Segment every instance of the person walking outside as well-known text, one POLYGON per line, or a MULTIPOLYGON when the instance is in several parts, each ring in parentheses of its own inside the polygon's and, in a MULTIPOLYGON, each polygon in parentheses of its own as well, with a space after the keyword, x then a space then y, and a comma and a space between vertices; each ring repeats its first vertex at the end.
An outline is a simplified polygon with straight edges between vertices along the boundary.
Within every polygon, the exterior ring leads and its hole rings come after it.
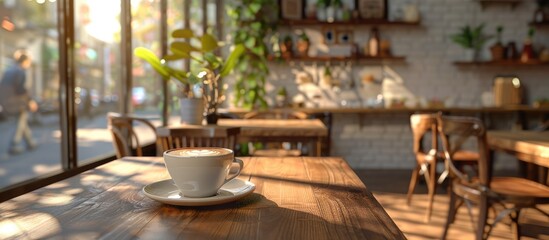
POLYGON ((18 154, 24 152, 25 149, 22 145, 22 141, 25 141, 27 149, 31 150, 36 148, 37 144, 33 138, 31 130, 28 124, 29 111, 36 112, 38 108, 37 104, 32 98, 25 86, 26 78, 26 71, 31 65, 31 60, 29 56, 23 52, 17 51, 14 55, 15 64, 7 69, 4 73, 0 83, 0 105, 2 105, 4 112, 7 114, 11 121, 16 117, 14 132, 11 138, 8 152, 11 154, 18 154))

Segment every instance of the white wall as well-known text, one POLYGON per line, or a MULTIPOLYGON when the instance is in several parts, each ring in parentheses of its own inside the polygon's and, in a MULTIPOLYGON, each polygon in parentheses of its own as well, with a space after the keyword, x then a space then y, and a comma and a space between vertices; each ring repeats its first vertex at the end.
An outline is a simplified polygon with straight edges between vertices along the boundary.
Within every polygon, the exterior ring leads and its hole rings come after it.
MULTIPOLYGON (((406 62, 386 65, 402 78, 404 86, 415 95, 429 99, 436 98, 440 99, 453 98, 457 106, 470 107, 481 106, 480 97, 482 92, 491 90, 492 78, 499 74, 517 74, 527 90, 526 101, 530 103, 537 98, 549 97, 549 66, 517 66, 513 67, 485 66, 473 66, 457 67, 451 62, 462 59, 463 50, 451 41, 449 36, 466 24, 476 25, 486 23, 485 32, 495 35, 496 26, 500 25, 504 27, 502 42, 515 41, 520 51, 536 6, 535 1, 527 0, 519 4, 513 10, 509 4, 491 4, 482 9, 478 2, 471 0, 417 0, 422 17, 420 26, 380 26, 381 37, 390 40, 393 54, 406 56, 406 62)), ((361 116, 354 114, 335 114, 332 141, 332 154, 345 157, 353 168, 411 168, 414 163, 411 145, 411 136, 407 114, 373 114, 361 116)), ((285 86, 290 96, 297 93, 295 78, 296 74, 304 69, 316 74, 320 72, 325 63, 318 63, 319 69, 310 63, 292 62, 294 63, 271 63, 270 89, 274 92, 279 86, 285 86)), ((536 28, 534 43, 538 50, 543 44, 549 48, 549 28, 536 28)), ((354 66, 352 71, 355 81, 359 84, 360 74, 370 71, 381 79, 380 66, 354 66)), ((361 47, 367 40, 371 26, 359 26, 355 30, 355 40, 361 47)), ((498 167, 515 167, 515 161, 508 157, 498 162, 498 167)), ((402 0, 389 0, 391 12, 408 1, 402 0)), ((492 116, 504 122, 505 128, 514 116, 497 116, 492 116)), ((488 48, 495 40, 488 42, 483 53, 485 59, 489 58, 488 48)), ((282 27, 280 31, 290 31, 282 27)), ((340 79, 345 83, 349 79, 340 79)))

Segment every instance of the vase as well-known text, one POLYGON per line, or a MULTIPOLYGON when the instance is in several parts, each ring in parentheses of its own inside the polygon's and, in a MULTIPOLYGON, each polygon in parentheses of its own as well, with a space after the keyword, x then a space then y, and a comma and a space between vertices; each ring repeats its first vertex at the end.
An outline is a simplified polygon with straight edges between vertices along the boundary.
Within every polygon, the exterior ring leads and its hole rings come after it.
POLYGON ((475 62, 479 60, 479 51, 475 49, 473 49, 467 48, 469 49, 465 49, 464 54, 464 59, 462 60, 469 62, 475 62))
POLYGON ((204 104, 203 99, 199 98, 180 98, 180 112, 181 124, 196 125, 200 125, 202 124, 204 109, 204 104))
POLYGON ((492 58, 492 61, 500 61, 504 59, 504 55, 505 49, 503 45, 499 42, 495 43, 490 49, 491 54, 492 58))
POLYGON ((318 21, 323 21, 321 22, 327 21, 326 7, 317 7, 316 12, 317 10, 316 14, 316 18, 317 16, 318 21))
POLYGON ((300 56, 304 56, 304 57, 308 56, 308 52, 310 47, 310 42, 308 40, 300 39, 297 42, 297 50, 300 56))
POLYGON ((216 112, 212 113, 206 114, 205 119, 206 119, 206 123, 209 125, 216 125, 218 121, 219 117, 217 113, 218 112, 216 112))

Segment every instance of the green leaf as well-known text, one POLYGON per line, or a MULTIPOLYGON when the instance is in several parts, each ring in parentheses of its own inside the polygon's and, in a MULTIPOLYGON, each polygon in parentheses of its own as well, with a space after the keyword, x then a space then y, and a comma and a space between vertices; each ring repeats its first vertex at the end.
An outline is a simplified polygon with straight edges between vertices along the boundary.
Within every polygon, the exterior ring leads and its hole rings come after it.
POLYGON ((142 47, 137 47, 134 51, 134 55, 148 62, 164 79, 168 79, 170 78, 170 74, 169 73, 165 68, 165 67, 161 62, 159 58, 150 50, 142 47))
POLYGON ((255 14, 259 12, 261 9, 261 4, 259 3, 253 3, 249 5, 249 9, 255 14))
POLYGON ((208 34, 204 34, 201 38, 202 51, 205 52, 209 52, 215 50, 217 47, 218 49, 218 42, 216 38, 212 35, 208 34))
POLYGON ((189 58, 192 56, 190 55, 192 51, 198 51, 198 49, 197 49, 188 43, 186 42, 174 42, 170 45, 170 49, 173 53, 173 54, 182 56, 184 58, 189 58))
POLYGON ((221 63, 221 60, 213 53, 209 52, 204 54, 204 60, 206 60, 212 69, 216 69, 220 67, 221 63))
POLYGON ((245 45, 248 48, 253 48, 255 46, 256 40, 255 38, 250 38, 246 40, 245 45))
POLYGON ((183 59, 187 59, 190 57, 186 57, 180 54, 175 55, 171 54, 172 55, 167 55, 163 57, 164 60, 169 61, 174 61, 183 59))
POLYGON ((177 38, 190 38, 194 37, 194 34, 192 30, 190 29, 184 28, 186 29, 178 29, 172 32, 172 37, 177 38))
POLYGON ((220 72, 220 74, 222 77, 227 75, 231 72, 235 65, 236 65, 237 61, 242 54, 244 52, 245 48, 243 45, 236 45, 232 52, 231 53, 226 60, 226 61, 223 65, 223 67, 220 72))
POLYGON ((261 23, 257 22, 253 23, 249 26, 255 31, 260 31, 262 26, 261 27, 261 23))

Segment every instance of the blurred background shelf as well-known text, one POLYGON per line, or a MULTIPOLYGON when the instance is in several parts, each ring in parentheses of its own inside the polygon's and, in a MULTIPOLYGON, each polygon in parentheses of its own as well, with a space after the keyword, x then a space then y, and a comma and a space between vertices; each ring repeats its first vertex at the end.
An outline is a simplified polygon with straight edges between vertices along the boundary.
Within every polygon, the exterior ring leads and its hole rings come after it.
POLYGON ((549 27, 549 21, 546 21, 542 22, 530 22, 529 25, 535 27, 549 27))
POLYGON ((488 5, 497 4, 509 4, 511 7, 511 9, 514 9, 516 6, 517 5, 523 1, 521 0, 475 0, 481 4, 482 9, 486 8, 488 5))
POLYGON ((307 62, 344 62, 353 61, 363 63, 399 62, 405 62, 406 57, 402 56, 391 56, 381 57, 359 56, 354 57, 322 56, 293 56, 288 58, 282 57, 278 57, 270 56, 268 61, 275 62, 300 61, 307 62))
POLYGON ((331 25, 353 25, 357 26, 362 25, 383 25, 406 26, 419 26, 421 22, 415 22, 395 21, 391 21, 384 19, 360 19, 352 20, 348 21, 330 22, 319 21, 314 19, 290 20, 279 20, 279 25, 286 26, 312 26, 316 25, 320 26, 331 25))
POLYGON ((549 62, 544 62, 537 60, 531 60, 526 62, 522 62, 518 60, 505 60, 503 61, 456 61, 455 60, 454 65, 461 66, 545 66, 549 65, 549 62))

